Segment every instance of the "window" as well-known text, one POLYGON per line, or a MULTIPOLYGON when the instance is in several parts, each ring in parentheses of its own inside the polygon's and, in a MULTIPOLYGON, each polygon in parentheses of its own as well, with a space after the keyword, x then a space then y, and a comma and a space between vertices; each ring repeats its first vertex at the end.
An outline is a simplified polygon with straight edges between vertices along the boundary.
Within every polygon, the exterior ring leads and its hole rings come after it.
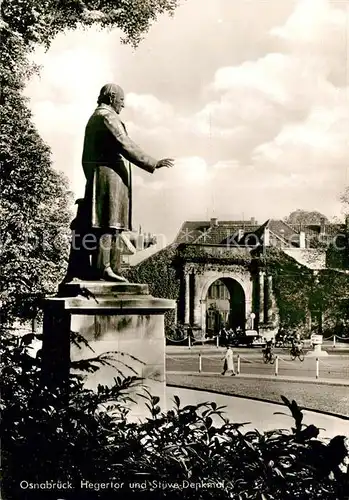
POLYGON ((229 300, 230 296, 230 295, 229 291, 224 283, 218 280, 210 286, 208 293, 208 298, 211 299, 225 300, 229 300))

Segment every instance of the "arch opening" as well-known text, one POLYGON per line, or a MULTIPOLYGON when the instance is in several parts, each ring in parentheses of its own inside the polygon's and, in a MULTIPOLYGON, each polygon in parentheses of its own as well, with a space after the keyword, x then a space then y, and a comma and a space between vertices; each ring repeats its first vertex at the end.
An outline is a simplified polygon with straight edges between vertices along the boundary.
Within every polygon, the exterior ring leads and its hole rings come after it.
POLYGON ((219 278, 212 283, 208 289, 205 299, 206 311, 206 333, 213 335, 218 334, 222 327, 230 328, 236 331, 238 328, 245 332, 246 312, 246 299, 244 290, 239 282, 232 278, 219 278))

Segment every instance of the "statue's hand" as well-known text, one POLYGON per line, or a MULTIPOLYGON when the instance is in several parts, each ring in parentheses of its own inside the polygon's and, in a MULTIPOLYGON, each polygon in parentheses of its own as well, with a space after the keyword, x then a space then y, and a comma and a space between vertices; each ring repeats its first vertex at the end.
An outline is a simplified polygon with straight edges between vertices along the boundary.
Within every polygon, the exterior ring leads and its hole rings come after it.
POLYGON ((174 163, 174 161, 175 160, 166 158, 167 159, 162 159, 158 161, 156 165, 156 169, 159 169, 164 167, 169 168, 173 167, 174 163))

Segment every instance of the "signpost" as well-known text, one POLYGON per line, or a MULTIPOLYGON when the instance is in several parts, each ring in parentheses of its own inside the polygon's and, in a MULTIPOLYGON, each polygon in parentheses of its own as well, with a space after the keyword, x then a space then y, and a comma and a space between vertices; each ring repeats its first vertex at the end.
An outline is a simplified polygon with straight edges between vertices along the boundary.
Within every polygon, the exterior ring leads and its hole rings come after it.
POLYGON ((314 346, 321 345, 322 345, 323 341, 323 335, 317 334, 316 335, 312 335, 312 343, 314 346))
POLYGON ((307 352, 307 356, 317 357, 322 356, 327 356, 329 352, 325 351, 322 351, 323 337, 323 335, 317 334, 312 334, 311 339, 311 340, 313 347, 313 351, 307 352))

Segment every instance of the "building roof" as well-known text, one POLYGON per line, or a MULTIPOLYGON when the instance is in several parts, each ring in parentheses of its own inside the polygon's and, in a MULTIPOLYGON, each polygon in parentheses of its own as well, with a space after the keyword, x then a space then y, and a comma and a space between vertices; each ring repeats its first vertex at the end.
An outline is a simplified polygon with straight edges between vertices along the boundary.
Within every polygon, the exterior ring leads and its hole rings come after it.
POLYGON ((295 225, 291 225, 282 220, 276 219, 269 219, 260 225, 254 218, 247 220, 241 220, 221 221, 215 218, 208 221, 185 221, 179 231, 174 241, 175 244, 185 243, 198 244, 210 244, 236 246, 248 244, 248 240, 253 243, 263 241, 265 229, 269 229, 270 239, 270 243, 275 246, 294 247, 299 247, 300 237, 301 232, 305 232, 305 238, 308 242, 307 246, 310 246, 311 239, 318 238, 321 234, 321 242, 339 233, 343 233, 344 226, 340 224, 314 224, 307 226, 295 225))
POLYGON ((209 221, 185 221, 182 225, 174 241, 177 244, 181 243, 214 244, 222 244, 223 241, 234 235, 238 236, 238 231, 242 229, 246 232, 250 233, 258 229, 260 225, 258 223, 253 217, 252 219, 245 221, 241 220, 223 221, 217 221, 217 219, 212 219, 209 221))

